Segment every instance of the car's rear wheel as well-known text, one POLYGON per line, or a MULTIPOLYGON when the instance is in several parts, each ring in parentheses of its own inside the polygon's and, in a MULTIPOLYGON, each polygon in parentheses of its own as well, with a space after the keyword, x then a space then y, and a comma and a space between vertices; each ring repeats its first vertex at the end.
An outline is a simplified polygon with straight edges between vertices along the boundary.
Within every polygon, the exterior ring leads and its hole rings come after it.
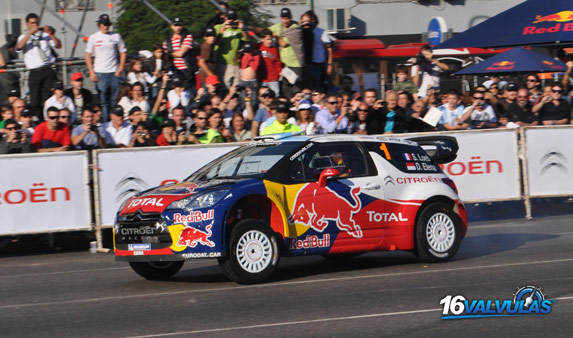
POLYGON ((231 233, 229 251, 227 256, 219 259, 219 263, 223 271, 228 278, 237 282, 247 284, 251 284, 263 282, 271 275, 278 265, 279 259, 279 251, 277 241, 275 235, 268 225, 258 221, 246 219, 240 222, 234 227, 231 233))
POLYGON ((458 217, 453 211, 451 206, 442 202, 437 202, 431 204, 424 208, 419 217, 416 227, 416 253, 419 260, 423 262, 441 262, 446 261, 453 257, 459 248, 461 237, 460 222, 458 217))
POLYGON ((129 262, 132 269, 139 275, 147 279, 152 280, 160 280, 167 279, 176 274, 180 270, 184 263, 184 261, 170 261, 162 262, 156 261, 158 262, 129 262))

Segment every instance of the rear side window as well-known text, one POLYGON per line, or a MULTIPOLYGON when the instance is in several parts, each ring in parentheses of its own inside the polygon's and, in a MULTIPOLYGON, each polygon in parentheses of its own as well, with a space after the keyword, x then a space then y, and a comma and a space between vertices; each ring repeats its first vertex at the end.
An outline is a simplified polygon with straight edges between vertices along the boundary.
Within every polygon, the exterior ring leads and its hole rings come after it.
POLYGON ((434 163, 424 150, 419 147, 405 144, 390 143, 383 142, 379 143, 373 142, 367 142, 367 146, 368 150, 378 153, 379 155, 401 171, 407 173, 440 173, 442 172, 438 165, 434 163))

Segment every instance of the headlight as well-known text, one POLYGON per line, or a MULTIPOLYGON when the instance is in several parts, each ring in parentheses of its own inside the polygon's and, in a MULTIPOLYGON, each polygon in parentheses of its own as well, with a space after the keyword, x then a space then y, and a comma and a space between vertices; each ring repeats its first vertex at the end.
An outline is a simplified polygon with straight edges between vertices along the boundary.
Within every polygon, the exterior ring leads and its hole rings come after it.
POLYGON ((192 210, 206 208, 210 207, 217 203, 226 196, 229 191, 229 188, 225 188, 221 189, 213 190, 201 193, 182 199, 172 202, 166 209, 181 209, 192 210))

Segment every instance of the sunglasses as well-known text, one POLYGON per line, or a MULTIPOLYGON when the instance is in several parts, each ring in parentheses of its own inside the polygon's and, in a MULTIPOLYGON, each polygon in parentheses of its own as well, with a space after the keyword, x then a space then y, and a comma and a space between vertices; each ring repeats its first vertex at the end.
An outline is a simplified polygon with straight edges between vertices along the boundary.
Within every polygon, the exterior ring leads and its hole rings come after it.
POLYGON ((482 100, 485 98, 483 97, 473 97, 474 99, 478 100, 482 100))
POLYGON ((197 119, 201 120, 205 120, 208 118, 204 117, 196 117, 197 119))
POLYGON ((537 82, 537 80, 533 79, 527 79, 527 82, 537 82))
POLYGON ((561 93, 564 91, 562 90, 552 90, 553 93, 561 93))
POLYGON ((490 87, 490 89, 498 89, 498 87, 497 86, 494 86, 490 87))
POLYGON ((58 119, 59 116, 48 116, 48 118, 54 120, 54 119, 58 119))
POLYGON ((517 96, 517 98, 528 98, 528 96, 517 96))
POLYGON ((4 129, 11 130, 16 130, 16 127, 9 127, 11 128, 6 128, 4 129))
POLYGON ((479 90, 475 92, 479 93, 486 93, 486 91, 484 90, 479 90))
POLYGON ((369 110, 366 109, 358 109, 359 112, 365 112, 369 110))
POLYGON ((66 119, 70 118, 70 116, 59 116, 60 119, 66 119))
POLYGON ((326 103, 331 104, 333 105, 339 103, 336 101, 330 101, 326 103))

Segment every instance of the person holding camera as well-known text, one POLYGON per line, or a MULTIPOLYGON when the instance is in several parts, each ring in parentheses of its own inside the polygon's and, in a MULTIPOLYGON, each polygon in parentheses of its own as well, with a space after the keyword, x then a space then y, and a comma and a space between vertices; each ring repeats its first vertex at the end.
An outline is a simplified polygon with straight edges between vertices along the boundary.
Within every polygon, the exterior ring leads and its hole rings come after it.
POLYGON ((105 148, 105 139, 100 134, 97 126, 94 122, 94 112, 89 108, 85 108, 82 112, 80 117, 82 124, 77 126, 72 130, 71 137, 71 141, 75 148, 79 150, 83 150, 98 149, 105 148))
POLYGON ((52 67, 56 60, 56 56, 54 55, 53 48, 61 48, 61 41, 55 37, 53 29, 48 26, 40 27, 37 14, 33 13, 29 13, 26 17, 26 25, 28 29, 26 33, 19 36, 16 47, 24 52, 24 60, 26 67, 30 70, 28 84, 30 92, 30 108, 32 112, 41 122, 45 119, 42 113, 42 105, 50 95, 50 86, 57 80, 57 76, 52 67))
POLYGON ((430 46, 426 45, 421 48, 419 53, 416 58, 416 67, 413 72, 419 86, 418 97, 423 98, 428 94, 428 90, 434 88, 439 90, 441 72, 449 70, 449 66, 433 57, 433 53, 430 46))
POLYGON ((21 130, 18 122, 14 119, 6 119, 5 122, 4 129, 5 133, 0 134, 0 154, 28 153, 34 152, 34 149, 29 142, 29 139, 26 133, 21 130))
POLYGON ((134 128, 134 132, 130 143, 128 146, 129 148, 138 147, 148 147, 156 145, 152 137, 151 136, 149 131, 145 122, 139 122, 134 128))
POLYGON ((115 108, 119 93, 120 85, 120 81, 119 77, 123 71, 127 55, 127 50, 123 40, 120 34, 110 31, 111 22, 108 14, 101 14, 97 21, 98 27, 98 31, 90 36, 88 40, 85 52, 85 61, 92 81, 96 82, 96 86, 99 93, 104 123, 110 118, 111 111, 115 108), (94 60, 92 62, 92 56, 94 56, 94 60), (108 94, 108 89, 112 94, 108 94))
POLYGON ((218 37, 218 43, 215 49, 217 56, 217 74, 227 88, 237 85, 240 77, 237 57, 241 41, 248 41, 248 33, 244 30, 245 26, 243 22, 239 20, 236 11, 229 7, 223 16, 225 20, 223 24, 218 24, 213 27, 218 37))
POLYGON ((462 121, 469 122, 470 129, 477 129, 496 128, 498 123, 496 115, 491 105, 486 103, 484 94, 474 92, 472 96, 472 104, 463 110, 462 121))
POLYGON ((533 106, 532 111, 538 115, 539 125, 563 125, 569 123, 571 111, 571 106, 563 97, 564 91, 561 84, 554 84, 551 88, 551 92, 549 96, 544 96, 539 103, 533 106))

